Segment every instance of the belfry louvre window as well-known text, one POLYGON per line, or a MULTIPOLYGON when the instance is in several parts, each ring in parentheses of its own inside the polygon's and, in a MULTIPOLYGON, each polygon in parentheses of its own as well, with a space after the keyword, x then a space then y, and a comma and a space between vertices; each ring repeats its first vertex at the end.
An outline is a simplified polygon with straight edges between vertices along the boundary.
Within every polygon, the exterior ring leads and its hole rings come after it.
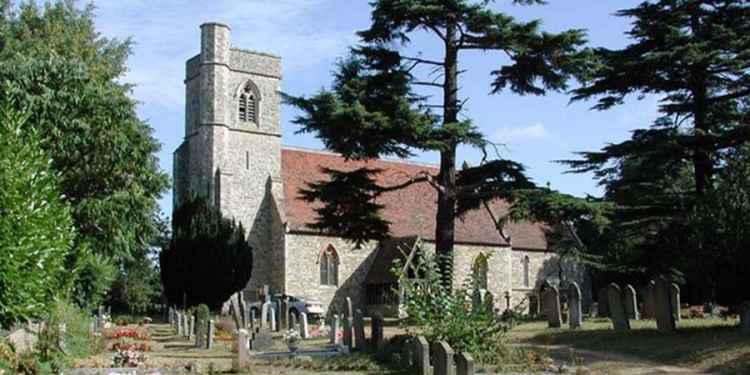
POLYGON ((335 249, 330 245, 321 253, 319 262, 320 268, 320 284, 330 286, 338 286, 338 269, 339 259, 335 249))
POLYGON ((255 94, 253 91, 252 86, 248 83, 244 88, 242 93, 240 94, 239 103, 239 120, 245 122, 257 122, 257 99, 255 94))

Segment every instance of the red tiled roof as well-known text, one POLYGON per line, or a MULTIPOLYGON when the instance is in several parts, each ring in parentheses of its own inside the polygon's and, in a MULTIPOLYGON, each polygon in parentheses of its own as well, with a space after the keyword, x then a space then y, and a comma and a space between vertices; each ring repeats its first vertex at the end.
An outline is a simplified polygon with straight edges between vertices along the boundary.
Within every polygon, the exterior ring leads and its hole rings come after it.
MULTIPOLYGON (((390 160, 347 161, 342 157, 332 153, 283 148, 282 153, 282 174, 285 196, 286 217, 291 231, 313 231, 307 225, 314 223, 317 216, 313 205, 299 198, 299 190, 306 187, 308 183, 322 180, 327 176, 321 171, 321 167, 342 170, 351 170, 365 166, 384 170, 376 176, 378 184, 382 186, 396 185, 422 171, 427 171, 435 175, 439 172, 437 167, 422 164, 390 160)), ((384 218, 391 222, 390 235, 396 237, 419 235, 426 240, 434 240, 437 192, 427 183, 418 183, 400 190, 384 193, 378 202, 385 206, 383 213, 384 218)), ((496 230, 492 219, 485 209, 479 209, 467 213, 463 218, 456 221, 455 234, 456 243, 477 244, 504 246, 509 245, 496 230)), ((545 226, 537 223, 523 222, 509 224, 505 230, 510 236, 514 248, 535 249, 546 249, 545 226)), ((497 199, 491 206, 496 217, 504 216, 509 205, 505 202, 497 199)))

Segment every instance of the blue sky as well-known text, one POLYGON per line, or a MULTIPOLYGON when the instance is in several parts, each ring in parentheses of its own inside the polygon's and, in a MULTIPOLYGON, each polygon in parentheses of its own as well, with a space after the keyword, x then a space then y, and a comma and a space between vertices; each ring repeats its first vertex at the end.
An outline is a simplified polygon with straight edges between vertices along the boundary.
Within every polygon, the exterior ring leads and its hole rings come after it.
MULTIPOLYGON (((310 95, 329 84, 334 63, 357 41, 355 32, 369 25, 369 7, 364 0, 217 0, 210 1, 144 0, 95 0, 97 29, 107 38, 131 38, 135 43, 127 74, 122 81, 137 84, 132 94, 140 103, 138 110, 141 117, 150 123, 163 147, 159 155, 162 168, 172 174, 172 153, 181 142, 184 134, 184 61, 199 52, 201 23, 211 21, 225 22, 232 27, 232 46, 274 53, 283 58, 283 92, 310 95)), ((509 94, 489 95, 490 72, 506 61, 501 54, 470 51, 461 56, 461 68, 469 71, 460 77, 461 97, 469 98, 465 113, 491 140, 503 143, 503 156, 523 163, 534 180, 541 184, 550 183, 552 188, 579 196, 600 194, 601 190, 591 176, 564 174, 564 167, 553 161, 572 158, 574 152, 600 149, 604 144, 624 140, 632 129, 646 127, 655 118, 658 103, 653 97, 639 101, 633 98, 624 105, 606 112, 590 111, 592 103, 582 102, 570 104, 566 94, 553 94, 543 97, 509 94)), ((587 29, 591 45, 617 48, 629 43, 624 32, 629 29, 629 20, 612 16, 616 10, 636 5, 641 1, 551 0, 549 5, 526 7, 510 5, 511 0, 497 0, 492 6, 523 20, 543 19, 543 30, 559 31, 571 28, 587 29)), ((285 145, 322 149, 320 142, 311 135, 294 135, 296 129, 290 122, 295 113, 292 108, 283 107, 282 118, 285 145)), ((439 46, 434 38, 425 34, 416 36, 410 51, 426 58, 439 57, 439 46)), ((459 149, 459 160, 476 164, 481 156, 475 150, 459 149)), ((419 161, 435 163, 440 159, 435 152, 417 155, 419 161)), ((161 199, 162 210, 171 214, 171 192, 161 199)))

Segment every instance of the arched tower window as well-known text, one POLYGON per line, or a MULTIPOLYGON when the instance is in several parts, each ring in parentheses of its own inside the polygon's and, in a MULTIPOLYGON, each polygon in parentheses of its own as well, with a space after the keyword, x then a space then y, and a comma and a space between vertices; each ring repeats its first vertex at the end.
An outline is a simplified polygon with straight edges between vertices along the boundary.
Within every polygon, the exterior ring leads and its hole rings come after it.
POLYGON ((530 286, 529 263, 530 261, 528 256, 527 256, 522 260, 523 266, 523 283, 524 287, 528 287, 530 286))
POLYGON ((259 95, 255 86, 251 82, 247 82, 243 88, 239 96, 239 120, 243 122, 250 122, 257 123, 257 118, 259 95))
POLYGON ((320 284, 330 286, 338 286, 338 272, 339 258, 335 249, 331 244, 320 254, 320 259, 319 263, 320 267, 320 284))
POLYGON ((474 277, 476 285, 479 289, 487 289, 488 283, 488 262, 487 258, 484 254, 480 254, 474 261, 473 269, 474 277))

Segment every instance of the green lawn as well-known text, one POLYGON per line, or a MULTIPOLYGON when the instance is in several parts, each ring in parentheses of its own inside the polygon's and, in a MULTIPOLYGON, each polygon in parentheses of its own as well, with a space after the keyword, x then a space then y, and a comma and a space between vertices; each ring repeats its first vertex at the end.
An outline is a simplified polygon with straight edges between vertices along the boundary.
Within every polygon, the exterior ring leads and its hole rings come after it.
POLYGON ((614 332, 608 319, 585 321, 582 329, 576 330, 547 328, 546 323, 536 322, 519 325, 510 332, 511 340, 519 343, 549 345, 564 345, 579 349, 628 355, 646 360, 669 365, 687 367, 714 372, 745 374, 750 374, 750 335, 742 334, 737 327, 737 320, 703 319, 687 319, 678 324, 679 328, 676 333, 667 333, 656 331, 655 321, 631 321, 632 329, 628 332, 614 332))

